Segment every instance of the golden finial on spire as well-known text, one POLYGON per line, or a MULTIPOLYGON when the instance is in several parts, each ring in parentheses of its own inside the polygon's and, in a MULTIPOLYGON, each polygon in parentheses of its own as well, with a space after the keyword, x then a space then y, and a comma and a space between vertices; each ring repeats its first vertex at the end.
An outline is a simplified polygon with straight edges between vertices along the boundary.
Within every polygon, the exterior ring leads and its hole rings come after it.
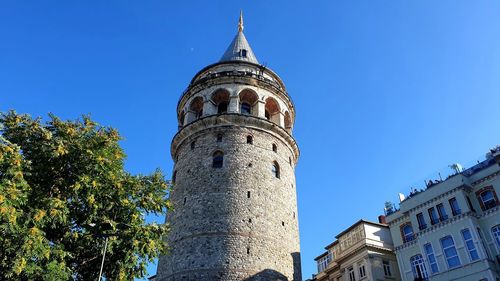
POLYGON ((238 26, 238 31, 241 32, 242 32, 244 28, 243 23, 243 15, 242 10, 240 10, 240 14, 238 26))

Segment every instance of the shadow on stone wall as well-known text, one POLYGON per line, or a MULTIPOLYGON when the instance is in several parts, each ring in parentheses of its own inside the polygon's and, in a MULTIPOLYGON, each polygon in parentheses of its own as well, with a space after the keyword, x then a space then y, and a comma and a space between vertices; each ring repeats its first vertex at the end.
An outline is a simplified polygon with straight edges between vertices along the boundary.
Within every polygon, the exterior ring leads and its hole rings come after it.
POLYGON ((284 275, 279 272, 276 271, 271 269, 266 269, 258 273, 243 280, 244 281, 289 281, 289 279, 284 275))
POLYGON ((293 252, 295 253, 291 253, 291 254, 293 261, 294 272, 293 276, 293 280, 296 281, 300 281, 302 280, 301 269, 301 261, 300 252, 293 252))

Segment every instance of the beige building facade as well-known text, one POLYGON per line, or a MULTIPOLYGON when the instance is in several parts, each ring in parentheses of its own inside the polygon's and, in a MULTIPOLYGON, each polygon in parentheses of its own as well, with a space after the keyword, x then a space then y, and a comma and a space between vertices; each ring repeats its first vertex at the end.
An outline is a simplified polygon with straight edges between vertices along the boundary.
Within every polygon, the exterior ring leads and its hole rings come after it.
POLYGON ((386 224, 376 223, 364 220, 360 220, 350 227, 335 237, 336 241, 325 247, 326 251, 315 259, 318 267, 318 271, 313 280, 318 281, 378 281, 386 280, 397 281, 401 280, 395 255, 393 252, 393 245, 389 229, 386 224))
POLYGON ((428 182, 425 190, 413 192, 408 198, 403 198, 398 210, 387 208, 387 221, 389 225, 401 274, 403 281, 423 280, 440 281, 460 280, 467 281, 494 281, 499 280, 500 274, 500 203, 497 195, 500 191, 500 148, 496 147, 488 153, 485 160, 465 170, 459 165, 451 165, 456 172, 446 179, 428 182))

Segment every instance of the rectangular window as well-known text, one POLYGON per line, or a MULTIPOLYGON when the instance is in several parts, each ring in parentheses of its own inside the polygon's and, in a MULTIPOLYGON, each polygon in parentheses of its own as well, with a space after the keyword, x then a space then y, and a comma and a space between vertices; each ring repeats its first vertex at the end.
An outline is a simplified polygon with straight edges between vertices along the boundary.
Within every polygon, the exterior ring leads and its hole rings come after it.
POLYGON ((458 202, 456 198, 453 198, 449 199, 449 204, 452 210, 453 217, 454 216, 461 214, 461 211, 459 207, 458 202))
POLYGON ((461 265, 460 260, 457 253, 452 236, 445 236, 445 237, 441 239, 441 245, 449 268, 453 268, 461 265))
POLYGON ((439 272, 438 264, 437 263, 433 250, 432 245, 429 243, 428 243, 424 245, 424 249, 426 253, 427 259, 429 263, 432 275, 433 274, 435 274, 439 272))
POLYGON ((435 207, 432 207, 428 209, 429 216, 431 220, 431 224, 433 225, 438 223, 439 221, 438 216, 437 218, 437 214, 434 208, 435 207))
POLYGON ((362 278, 366 276, 365 266, 363 265, 362 264, 359 268, 359 274, 360 278, 362 278))
POLYGON ((423 215, 422 213, 419 213, 416 215, 420 231, 421 230, 426 229, 427 226, 423 215))
POLYGON ((355 281, 355 275, 354 268, 352 267, 348 269, 349 276, 349 280, 351 281, 355 281))
POLYGON ((440 221, 444 221, 448 219, 444 206, 442 203, 441 203, 436 206, 436 207, 438 211, 440 221))
POLYGON ((383 261, 383 265, 384 273, 385 276, 392 276, 391 267, 389 261, 383 261))
POLYGON ((473 241, 471 233, 469 229, 466 229, 462 230, 462 236, 464 240, 464 242, 468 251, 471 262, 472 262, 479 259, 479 256, 477 251, 475 245, 474 241, 473 241))

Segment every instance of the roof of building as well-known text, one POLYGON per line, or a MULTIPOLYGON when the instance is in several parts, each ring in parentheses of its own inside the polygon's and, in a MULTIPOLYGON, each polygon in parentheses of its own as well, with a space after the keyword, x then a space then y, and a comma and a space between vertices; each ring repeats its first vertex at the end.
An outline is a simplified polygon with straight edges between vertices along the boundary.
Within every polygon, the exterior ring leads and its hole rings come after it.
POLYGON ((238 32, 231 43, 228 47, 223 55, 220 60, 220 62, 231 61, 245 61, 253 63, 258 64, 257 59, 250 46, 243 32, 243 17, 241 12, 238 27, 238 32))
MULTIPOLYGON (((336 244, 339 243, 339 237, 340 237, 348 232, 358 225, 363 223, 386 228, 390 228, 389 227, 387 224, 383 224, 375 222, 369 221, 362 219, 361 219, 334 237, 337 239, 331 243, 324 248, 325 249, 327 250, 336 244)), ((324 252, 324 253, 316 257, 315 260, 317 260, 320 258, 325 256, 328 252, 324 252)))

